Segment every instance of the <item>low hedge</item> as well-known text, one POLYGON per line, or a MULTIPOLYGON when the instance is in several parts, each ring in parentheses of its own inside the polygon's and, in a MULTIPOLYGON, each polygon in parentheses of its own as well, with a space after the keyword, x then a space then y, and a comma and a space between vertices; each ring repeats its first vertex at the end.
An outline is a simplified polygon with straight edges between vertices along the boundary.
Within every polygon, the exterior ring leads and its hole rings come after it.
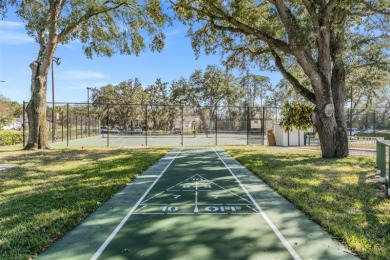
POLYGON ((366 133, 362 132, 357 134, 356 135, 356 136, 363 137, 384 137, 385 140, 390 140, 390 132, 375 132, 375 136, 374 133, 366 133))
POLYGON ((23 142, 23 136, 21 131, 17 131, 5 130, 4 131, 0 131, 0 146, 4 146, 18 144, 23 142))

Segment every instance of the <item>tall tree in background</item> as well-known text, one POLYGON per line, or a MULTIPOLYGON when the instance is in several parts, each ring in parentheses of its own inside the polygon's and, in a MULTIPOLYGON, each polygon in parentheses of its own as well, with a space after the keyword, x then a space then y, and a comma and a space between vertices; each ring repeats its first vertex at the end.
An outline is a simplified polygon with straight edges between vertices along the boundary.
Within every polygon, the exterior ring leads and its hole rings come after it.
POLYGON ((182 78, 173 84, 173 97, 182 99, 185 102, 195 107, 202 121, 202 125, 205 131, 208 131, 212 126, 212 122, 214 121, 215 113, 217 106, 228 105, 235 105, 244 96, 244 92, 232 74, 222 71, 219 67, 215 66, 209 65, 204 72, 201 70, 197 70, 193 73, 191 75, 188 81, 182 78))
POLYGON ((152 129, 157 130, 169 130, 173 124, 168 123, 169 113, 169 106, 168 108, 169 103, 168 82, 162 82, 161 79, 157 79, 154 84, 148 86, 145 90, 147 94, 148 99, 147 101, 149 105, 149 113, 148 115, 151 121, 152 125, 152 129))
POLYGON ((12 5, 16 7, 16 13, 26 24, 27 33, 39 44, 40 48, 36 60, 30 64, 32 72, 31 85, 31 98, 27 107, 27 111, 29 126, 29 132, 28 141, 25 149, 43 149, 48 147, 46 128, 46 101, 47 77, 51 62, 54 56, 57 46, 78 39, 83 45, 84 52, 90 59, 94 54, 110 56, 116 52, 123 54, 133 54, 137 55, 147 47, 143 36, 146 31, 151 38, 150 49, 159 51, 162 49, 165 36, 161 31, 168 18, 162 11, 159 0, 124 0, 102 1, 56 0, 33 0, 29 1, 5 0, 0 0, 0 12, 5 13, 7 6, 12 5))
POLYGON ((266 94, 266 91, 269 89, 270 81, 268 77, 252 74, 248 74, 241 78, 240 83, 243 88, 246 89, 246 97, 245 97, 247 104, 253 107, 257 105, 263 106, 266 94), (257 100, 260 99, 260 102, 256 104, 256 100, 257 100))
MULTIPOLYGON (((171 0, 176 12, 183 22, 191 26, 189 31, 193 46, 198 55, 203 48, 207 54, 221 49, 223 54, 227 55, 226 64, 231 67, 247 68, 248 64, 254 62, 262 69, 278 69, 300 95, 317 106, 312 115, 314 124, 319 134, 321 142, 322 156, 327 158, 344 157, 348 156, 348 144, 344 111, 346 82, 346 57, 370 49, 369 55, 372 65, 388 67, 389 43, 389 24, 390 4, 389 0, 315 0, 292 1, 288 0, 243 0, 239 1, 205 0, 171 0), (297 74, 303 74, 305 79, 301 81, 297 74)), ((359 66, 367 66, 365 58, 359 66)))
POLYGON ((11 101, 0 93, 0 131, 3 126, 12 122, 15 118, 20 117, 21 117, 23 112, 23 106, 14 101, 11 101))
POLYGON ((118 125, 125 130, 134 127, 140 117, 145 109, 144 105, 147 99, 147 95, 144 90, 140 81, 136 77, 134 80, 130 79, 130 80, 121 82, 117 85, 108 85, 104 86, 99 89, 92 89, 92 96, 93 106, 99 110, 103 111, 104 115, 110 114, 109 118, 111 119, 110 126, 118 125))

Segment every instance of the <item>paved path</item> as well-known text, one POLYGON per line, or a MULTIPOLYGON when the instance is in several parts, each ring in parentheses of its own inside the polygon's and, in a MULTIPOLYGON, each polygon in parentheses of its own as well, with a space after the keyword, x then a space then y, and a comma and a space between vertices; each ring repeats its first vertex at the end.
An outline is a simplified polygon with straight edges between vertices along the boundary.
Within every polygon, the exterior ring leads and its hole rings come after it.
POLYGON ((195 148, 186 148, 173 150, 85 220, 76 228, 59 240, 38 257, 38 259, 201 259, 355 259, 357 258, 317 225, 310 221, 306 216, 222 150, 210 148, 199 149, 195 148))

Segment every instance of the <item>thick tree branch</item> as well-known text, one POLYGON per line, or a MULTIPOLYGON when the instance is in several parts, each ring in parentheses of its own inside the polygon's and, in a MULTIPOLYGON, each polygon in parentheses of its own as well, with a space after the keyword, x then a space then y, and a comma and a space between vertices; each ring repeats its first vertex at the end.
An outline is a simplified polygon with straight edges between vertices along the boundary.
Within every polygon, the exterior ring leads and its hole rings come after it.
POLYGON ((313 7, 313 2, 309 0, 302 0, 303 3, 310 16, 310 17, 315 28, 318 28, 319 26, 317 18, 317 14, 314 5, 313 7))
POLYGON ((385 10, 381 10, 377 8, 376 8, 369 3, 363 0, 363 1, 360 2, 369 10, 375 13, 385 15, 390 15, 390 11, 385 10))
MULTIPOLYGON (((237 33, 241 33, 245 35, 252 35, 265 42, 269 45, 284 52, 291 54, 291 51, 287 43, 281 40, 274 38, 265 32, 261 31, 241 22, 236 19, 216 6, 213 1, 207 0, 208 4, 214 11, 220 15, 218 20, 227 22, 236 27, 218 25, 212 20, 210 21, 214 27, 220 30, 228 31, 237 33)), ((213 15, 209 12, 205 12, 191 6, 186 6, 185 8, 189 9, 197 13, 210 18, 213 18, 213 15)))
POLYGON ((110 12, 120 8, 123 6, 128 5, 124 2, 122 2, 118 4, 111 7, 105 6, 104 5, 104 4, 113 3, 110 1, 108 1, 103 3, 102 8, 99 10, 94 11, 92 7, 89 11, 88 11, 76 21, 72 24, 63 30, 62 31, 58 36, 58 42, 62 42, 66 40, 67 37, 75 32, 82 26, 84 22, 88 21, 91 17, 97 16, 101 14, 110 12))
POLYGON ((328 3, 327 3, 322 11, 324 15, 324 16, 329 17, 329 16, 333 11, 333 10, 336 6, 338 2, 338 0, 329 0, 328 3))
POLYGON ((253 50, 248 47, 240 46, 234 48, 222 45, 222 47, 226 50, 230 51, 234 53, 244 53, 246 52, 252 54, 259 55, 267 53, 269 53, 272 51, 268 48, 257 50, 253 50))
POLYGON ((367 63, 361 64, 354 66, 350 66, 347 71, 347 73, 349 73, 355 70, 363 68, 371 67, 380 65, 385 66, 390 66, 390 62, 373 62, 371 63, 367 63))
POLYGON ((316 101, 315 94, 302 85, 292 74, 287 71, 283 65, 282 60, 275 50, 271 50, 271 52, 274 58, 276 67, 277 67, 284 77, 287 80, 291 83, 295 90, 308 100, 314 104, 316 104, 316 101))

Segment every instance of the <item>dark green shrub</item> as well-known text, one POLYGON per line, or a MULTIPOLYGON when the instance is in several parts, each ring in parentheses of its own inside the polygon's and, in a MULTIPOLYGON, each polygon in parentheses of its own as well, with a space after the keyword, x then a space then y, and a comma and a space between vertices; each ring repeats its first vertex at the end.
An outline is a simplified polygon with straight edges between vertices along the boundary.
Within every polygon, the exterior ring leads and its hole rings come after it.
POLYGON ((22 143, 23 139, 23 136, 21 131, 17 131, 5 130, 4 131, 0 131, 0 146, 12 145, 22 143))

